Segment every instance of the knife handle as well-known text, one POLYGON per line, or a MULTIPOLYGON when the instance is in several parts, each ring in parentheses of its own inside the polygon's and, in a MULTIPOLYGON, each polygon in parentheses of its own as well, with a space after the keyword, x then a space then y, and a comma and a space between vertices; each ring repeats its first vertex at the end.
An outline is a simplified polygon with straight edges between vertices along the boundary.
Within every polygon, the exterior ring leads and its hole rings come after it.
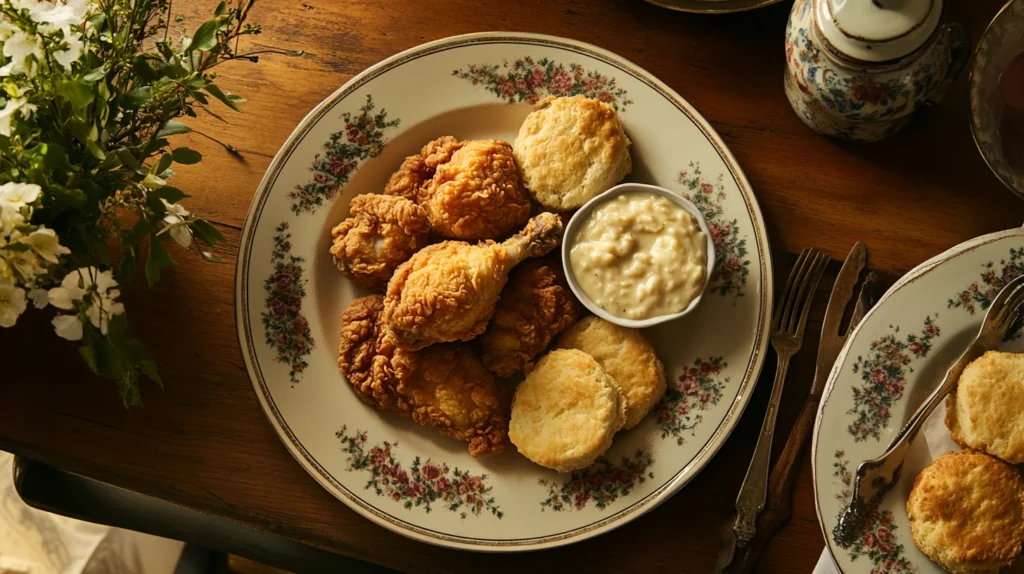
POLYGON ((770 475, 768 496, 765 509, 757 520, 757 530, 755 536, 744 549, 737 549, 737 554, 731 564, 720 572, 731 574, 745 574, 753 572, 770 540, 788 521, 791 515, 791 501, 795 480, 799 473, 801 457, 803 448, 812 432, 820 397, 809 395, 803 405, 799 416, 770 475))

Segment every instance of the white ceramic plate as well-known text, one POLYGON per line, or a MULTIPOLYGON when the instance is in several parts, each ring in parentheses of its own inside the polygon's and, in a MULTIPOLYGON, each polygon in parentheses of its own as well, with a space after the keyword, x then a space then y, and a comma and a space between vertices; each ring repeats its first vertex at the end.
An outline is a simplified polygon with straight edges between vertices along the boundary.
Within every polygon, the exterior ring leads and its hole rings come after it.
MULTIPOLYGON (((985 311, 1006 281, 1024 273, 1024 229, 1015 229, 973 239, 929 260, 908 273, 887 292, 851 336, 831 372, 817 420, 813 451, 813 471, 818 515, 832 558, 844 574, 892 572, 940 573, 944 571, 917 549, 911 538, 905 503, 918 473, 932 461, 924 432, 913 444, 899 482, 872 515, 857 542, 849 548, 840 548, 831 533, 851 494, 850 478, 861 461, 881 455, 903 425, 942 379, 946 371, 976 335, 985 311)), ((1020 339, 1006 344, 1006 350, 1024 351, 1020 339)), ((933 415, 940 422, 943 408, 933 415)))
POLYGON ((688 482, 711 459, 735 425, 753 389, 765 354, 772 276, 764 224, 748 182, 716 133, 678 94, 630 62, 585 43, 537 35, 490 32, 435 41, 391 57, 355 77, 311 112, 276 156, 252 204, 243 233, 236 282, 237 322, 247 368, 267 416, 299 463, 331 494, 376 523, 425 542, 477 550, 518 550, 560 545, 605 532, 650 510, 688 482), (684 319, 649 331, 671 382, 667 401, 638 427, 620 435, 604 461, 572 476, 545 470, 509 449, 504 454, 472 458, 464 445, 405 419, 377 412, 360 402, 336 367, 341 312, 361 292, 336 272, 329 254, 331 228, 347 215, 348 202, 356 194, 378 192, 404 157, 440 135, 513 140, 532 103, 545 96, 577 93, 595 97, 615 105, 634 144, 631 180, 660 185, 686 194, 702 209, 713 228, 720 257, 718 272, 699 310, 684 319))
POLYGON ((783 0, 645 0, 652 4, 678 11, 696 13, 730 13, 747 11, 775 4, 783 0))

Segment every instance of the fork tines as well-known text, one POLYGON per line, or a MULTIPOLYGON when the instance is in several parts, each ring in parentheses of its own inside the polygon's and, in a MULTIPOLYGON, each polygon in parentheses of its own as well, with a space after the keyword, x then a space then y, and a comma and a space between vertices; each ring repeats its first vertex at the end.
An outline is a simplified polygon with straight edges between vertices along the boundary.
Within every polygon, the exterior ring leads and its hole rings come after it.
POLYGON ((772 320, 772 334, 791 337, 802 338, 813 298, 820 279, 830 259, 827 255, 813 248, 807 248, 802 251, 787 281, 782 297, 777 301, 772 320))

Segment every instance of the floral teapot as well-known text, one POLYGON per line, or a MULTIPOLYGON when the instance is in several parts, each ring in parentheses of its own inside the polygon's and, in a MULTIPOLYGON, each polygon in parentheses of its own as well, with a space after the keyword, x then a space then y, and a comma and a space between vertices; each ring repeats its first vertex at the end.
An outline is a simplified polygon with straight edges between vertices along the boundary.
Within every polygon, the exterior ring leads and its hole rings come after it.
POLYGON ((964 29, 959 24, 940 24, 944 0, 796 0, 786 30, 786 55, 785 92, 793 108, 805 123, 819 133, 844 139, 871 142, 890 136, 908 123, 916 111, 939 102, 968 59, 970 52, 970 42, 964 29))

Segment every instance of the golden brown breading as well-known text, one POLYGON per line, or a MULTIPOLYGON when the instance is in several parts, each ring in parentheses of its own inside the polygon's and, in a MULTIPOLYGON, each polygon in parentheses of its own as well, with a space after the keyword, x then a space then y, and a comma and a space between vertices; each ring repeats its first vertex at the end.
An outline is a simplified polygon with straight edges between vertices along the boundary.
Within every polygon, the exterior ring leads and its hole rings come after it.
POLYGON ((365 194, 354 197, 350 206, 351 216, 340 223, 331 231, 334 239, 330 252, 340 272, 361 286, 371 290, 383 290, 396 268, 428 243, 430 232, 427 216, 423 209, 414 203, 401 197, 372 194, 365 194))
POLYGON ((955 573, 994 572, 1001 566, 1009 565, 1020 555, 1024 538, 1024 482, 1016 469, 993 457, 976 452, 951 452, 940 456, 919 474, 907 501, 907 511, 914 543, 927 555, 947 570, 955 573))
POLYGON ((607 104, 579 95, 571 97, 550 97, 540 102, 522 124, 514 144, 515 158, 522 171, 523 183, 541 204, 551 210, 568 210, 580 207, 590 199, 621 181, 631 170, 630 143, 614 108, 607 104))
MULTIPOLYGON (((371 295, 353 301, 343 313, 339 349, 339 368, 349 381, 357 395, 367 404, 388 410, 404 412, 409 410, 408 402, 398 392, 399 378, 392 363, 397 352, 400 356, 408 353, 395 347, 393 339, 379 320, 383 307, 383 296, 371 295)), ((400 358, 400 364, 408 365, 409 357, 400 358)))
POLYGON ((627 421, 624 428, 629 429, 634 427, 654 408, 666 392, 666 381, 663 364, 657 357, 651 344, 640 331, 619 326, 597 317, 588 316, 572 326, 561 336, 556 344, 557 348, 574 348, 590 354, 616 381, 626 402, 627 421))
POLYGON ((439 165, 450 161, 452 153, 459 149, 466 143, 458 140, 452 136, 443 136, 426 144, 417 155, 408 156, 403 162, 399 168, 390 178, 384 189, 384 195, 398 195, 415 202, 419 202, 419 195, 423 186, 429 183, 439 165))
POLYGON ((512 271, 508 283, 502 292, 494 314, 480 339, 483 362, 495 375, 506 377, 521 374, 526 366, 547 347, 554 337, 576 322, 582 310, 567 284, 559 257, 548 256, 540 260, 526 262, 512 271))
POLYGON ((509 437, 520 453, 538 464, 562 472, 568 472, 589 466, 610 448, 614 435, 625 423, 625 406, 614 379, 589 355, 579 350, 557 349, 544 356, 517 389, 513 401, 509 437))
POLYGON ((946 424, 954 441, 962 447, 980 450, 1014 464, 1024 463, 1024 355, 990 351, 969 364, 961 374, 956 392, 947 399, 946 424))
POLYGON ((553 214, 544 213, 530 220, 522 232, 502 243, 486 241, 474 246, 461 241, 447 241, 424 248, 399 267, 389 283, 385 300, 383 320, 401 346, 414 350, 436 343, 471 339, 484 331, 512 267, 526 258, 540 256, 554 248, 560 240, 562 232, 561 218, 553 214))
POLYGON ((411 417, 418 423, 434 427, 447 436, 469 443, 469 452, 474 455, 502 451, 508 430, 509 404, 507 392, 484 367, 473 351, 466 345, 439 345, 418 352, 408 351, 395 346, 393 337, 380 320, 384 299, 378 294, 354 300, 343 314, 338 366, 362 401, 372 406, 411 417))
POLYGON ((434 231, 445 238, 470 240, 495 239, 521 227, 529 217, 531 206, 530 198, 521 182, 511 147, 507 142, 494 140, 476 140, 467 142, 450 156, 450 160, 438 165, 431 181, 421 188, 419 203, 426 211, 434 231))
POLYGON ((441 433, 452 438, 469 443, 468 447, 471 455, 502 452, 508 432, 509 418, 509 398, 506 390, 483 365, 468 345, 458 343, 432 346, 415 353, 415 367, 400 385, 400 393, 410 401, 412 419, 421 424, 435 427, 441 433))

